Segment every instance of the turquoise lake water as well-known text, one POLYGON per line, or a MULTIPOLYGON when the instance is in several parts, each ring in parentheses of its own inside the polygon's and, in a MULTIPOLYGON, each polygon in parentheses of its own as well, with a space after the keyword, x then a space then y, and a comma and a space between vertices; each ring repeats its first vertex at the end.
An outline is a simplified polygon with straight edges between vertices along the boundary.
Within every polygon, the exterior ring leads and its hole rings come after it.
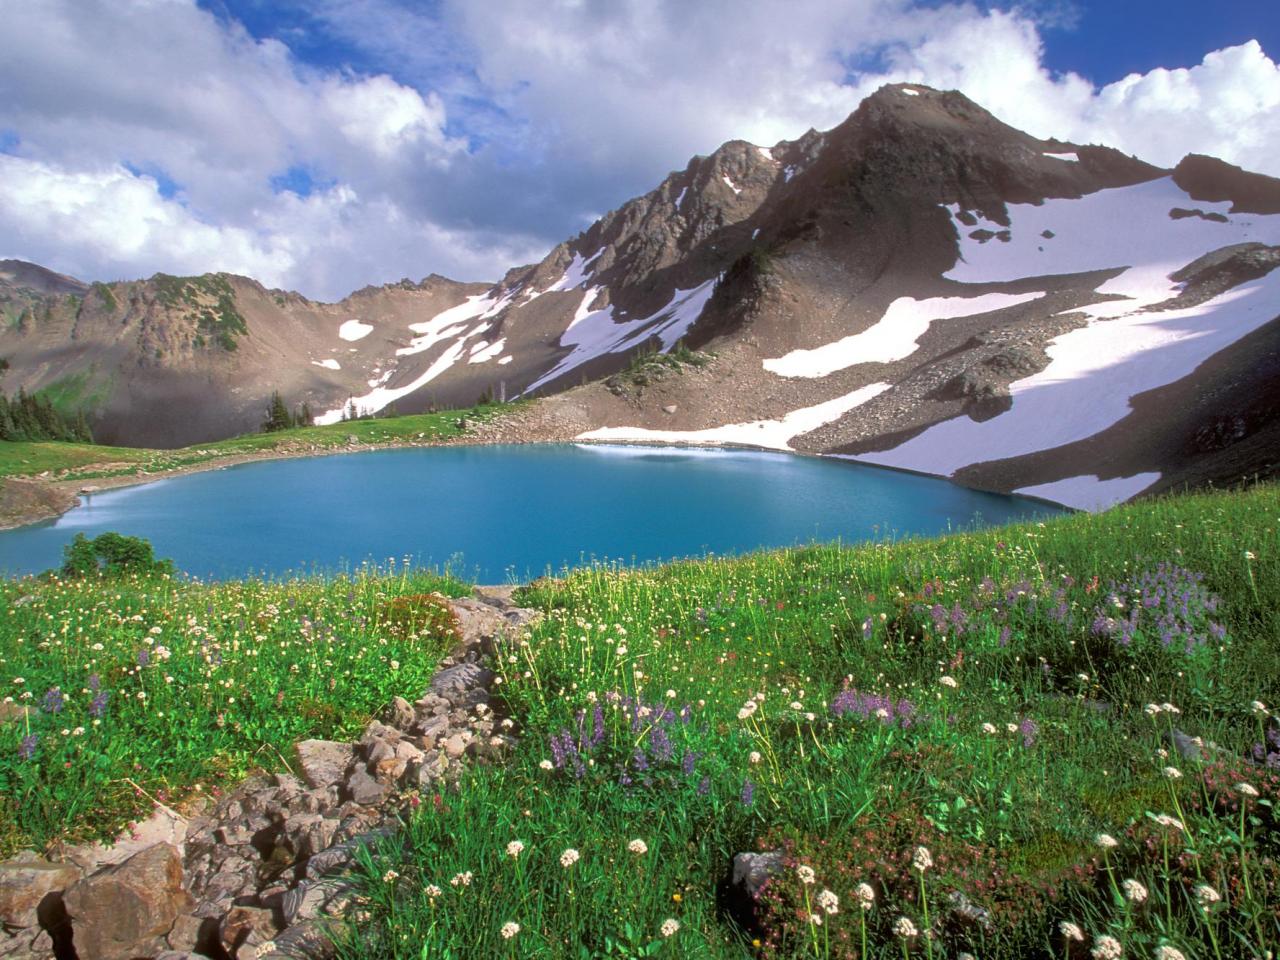
POLYGON ((108 530, 144 537, 188 574, 215 578, 348 568, 406 558, 439 566, 450 563, 458 574, 491 583, 520 580, 597 560, 634 563, 841 539, 847 542, 919 534, 1061 513, 1051 506, 1021 498, 972 492, 944 481, 840 461, 750 451, 590 445, 514 445, 396 450, 252 463, 89 495, 82 505, 56 521, 0 533, 0 570, 10 574, 38 572, 60 564, 63 546, 79 532, 91 537, 108 530))

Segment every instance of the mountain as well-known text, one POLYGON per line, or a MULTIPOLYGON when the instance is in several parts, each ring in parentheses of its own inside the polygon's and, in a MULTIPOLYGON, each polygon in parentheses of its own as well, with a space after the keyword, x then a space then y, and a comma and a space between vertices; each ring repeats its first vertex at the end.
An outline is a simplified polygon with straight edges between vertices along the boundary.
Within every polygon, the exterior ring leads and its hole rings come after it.
POLYGON ((549 397, 522 416, 534 436, 739 442, 821 453, 947 476, 986 490, 1019 490, 1082 507, 1105 505, 1146 491, 1274 473, 1280 431, 1280 181, 1192 155, 1170 172, 1105 147, 1036 139, 1004 124, 959 93, 893 84, 868 97, 840 127, 767 147, 732 140, 555 248, 539 264, 513 269, 496 285, 465 285, 437 277, 360 291, 338 304, 319 304, 236 277, 169 278, 89 287, 29 265, 0 270, 0 306, 10 318, 0 349, 13 365, 4 383, 87 399, 98 409, 103 439, 155 443, 191 442, 253 428, 272 389, 335 420, 349 403, 370 411, 394 402, 402 412, 473 401, 482 393, 549 397), (701 352, 660 364, 636 355, 678 344, 701 352))

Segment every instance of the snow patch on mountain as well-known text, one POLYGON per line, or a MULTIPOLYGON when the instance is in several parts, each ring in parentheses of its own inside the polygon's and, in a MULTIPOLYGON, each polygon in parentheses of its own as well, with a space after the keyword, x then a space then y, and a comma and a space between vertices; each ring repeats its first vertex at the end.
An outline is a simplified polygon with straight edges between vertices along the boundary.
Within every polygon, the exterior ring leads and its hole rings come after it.
POLYGON ((1103 480, 1095 475, 1083 475, 1017 489, 1014 493, 1037 497, 1077 509, 1089 511, 1099 511, 1137 495, 1160 479, 1160 473, 1152 472, 1103 480))
POLYGON ((378 412, 393 402, 414 392, 452 367, 462 355, 464 351, 465 338, 460 338, 442 353, 426 370, 411 382, 402 386, 392 388, 379 385, 363 396, 350 398, 347 403, 317 416, 314 422, 320 426, 340 422, 345 411, 352 403, 360 415, 378 412))
POLYGON ((577 367, 605 354, 624 351, 654 336, 659 338, 662 351, 669 350, 697 320, 714 290, 719 277, 714 277, 691 289, 676 289, 668 303, 650 316, 634 320, 619 322, 615 320, 612 306, 597 310, 591 308, 602 288, 592 287, 587 290, 572 319, 559 339, 559 346, 572 348, 553 368, 532 383, 524 392, 530 393, 577 367))
MULTIPOLYGON (((1012 409, 981 423, 962 416, 934 426, 891 450, 858 455, 867 462, 948 476, 971 464, 1026 455, 1081 440, 1107 429, 1130 413, 1132 396, 1183 379, 1214 354, 1280 315, 1280 275, 1274 272, 1192 307, 1152 309, 1176 296, 1180 288, 1169 275, 1208 252, 1242 242, 1280 243, 1280 215, 1229 214, 1231 203, 1197 204, 1224 214, 1225 224, 1194 218, 1170 220, 1166 211, 1191 199, 1167 177, 1134 186, 1100 191, 1079 199, 1047 200, 1040 205, 1008 204, 1011 240, 1003 244, 981 244, 961 234, 961 258, 946 277, 968 283, 1001 282, 1037 276, 1048 268, 1058 274, 1126 267, 1096 292, 1125 298, 1078 307, 1089 323, 1054 339, 1046 349, 1051 362, 1043 371, 1011 384, 1012 409), (1044 230, 1053 232, 1053 256, 1050 261, 1041 251, 1044 230)), ((1123 488, 1117 484, 1100 488, 1122 500, 1123 488)))
POLYGON ((741 193, 742 191, 728 175, 723 175, 722 178, 725 184, 737 195, 741 193))
POLYGON ((473 364, 484 363, 502 353, 505 348, 506 338, 502 338, 491 344, 481 341, 472 348, 468 363, 473 364))
POLYGON ((634 427, 607 427, 586 432, 577 436, 577 440, 600 440, 679 443, 714 445, 729 444, 746 445, 786 451, 792 450, 791 441, 843 416, 891 387, 890 383, 875 383, 820 404, 791 411, 779 419, 730 424, 724 426, 691 431, 657 430, 634 427))
POLYGON ((374 326, 363 322, 355 317, 341 324, 338 330, 339 337, 346 341, 356 341, 362 339, 374 330, 374 326))
POLYGON ((1042 155, 1049 158, 1069 162, 1079 162, 1079 158, 1077 152, 1062 152, 1058 153, 1050 152, 1044 152, 1042 155))
POLYGON ((915 352, 919 342, 934 321, 968 317, 1011 307, 1042 298, 1044 293, 1035 292, 1023 294, 988 294, 971 297, 945 297, 920 300, 904 296, 893 301, 880 320, 864 331, 813 349, 797 349, 778 358, 762 360, 764 369, 783 377, 802 378, 819 378, 860 363, 889 363, 903 359, 915 352))
POLYGON ((327 358, 319 361, 311 361, 312 364, 317 366, 336 371, 341 369, 339 362, 336 360, 331 358, 327 358))

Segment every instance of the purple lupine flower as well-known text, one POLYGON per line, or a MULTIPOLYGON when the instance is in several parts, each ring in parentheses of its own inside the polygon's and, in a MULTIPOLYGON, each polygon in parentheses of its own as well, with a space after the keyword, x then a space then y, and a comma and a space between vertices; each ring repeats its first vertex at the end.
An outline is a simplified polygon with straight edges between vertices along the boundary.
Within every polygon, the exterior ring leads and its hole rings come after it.
POLYGON ((89 710, 91 715, 95 718, 100 718, 105 715, 109 697, 109 692, 105 690, 99 690, 92 699, 89 710))
POLYGON ((711 785, 710 778, 707 776, 703 776, 700 781, 697 788, 697 794, 700 796, 705 796, 710 793, 711 785))
POLYGON ((1011 630, 1006 624, 1001 630, 998 639, 999 646, 1004 647, 1008 645, 1011 635, 1011 630))
POLYGON ((660 726, 656 726, 651 729, 648 737, 650 750, 657 761, 668 761, 674 756, 674 748, 664 728, 660 726))
POLYGON ((862 631, 864 640, 868 640, 872 637, 873 627, 873 620, 871 617, 867 617, 862 624, 862 631))
POLYGON ((18 755, 21 760, 28 761, 34 757, 39 743, 39 736, 35 734, 31 734, 21 739, 18 751, 18 755))
POLYGON ((593 726, 591 738, 588 745, 590 750, 594 750, 603 742, 605 734, 604 717, 602 707, 596 703, 593 714, 593 726))
POLYGON ((1030 717, 1025 717, 1019 725, 1018 730, 1022 737, 1024 747, 1029 748, 1034 745, 1038 727, 1030 717))
POLYGON ((100 679, 98 674, 94 673, 89 676, 87 684, 90 691, 97 692, 100 687, 100 679))
POLYGON ((697 755, 690 751, 686 751, 682 760, 682 771, 685 777, 692 776, 695 770, 697 755))
POLYGON ((150 653, 145 647, 144 649, 139 650, 136 658, 138 667, 145 667, 148 665, 150 658, 150 653))
POLYGON ((643 749, 636 748, 632 757, 632 763, 636 769, 643 772, 648 770, 649 766, 648 759, 643 749))
POLYGON ((744 780, 743 786, 741 792, 741 802, 744 807, 749 807, 752 805, 754 796, 754 785, 749 778, 744 780))
POLYGON ((46 712, 55 714, 62 712, 64 705, 64 696, 59 687, 55 686, 48 689, 44 695, 42 701, 42 709, 46 712))

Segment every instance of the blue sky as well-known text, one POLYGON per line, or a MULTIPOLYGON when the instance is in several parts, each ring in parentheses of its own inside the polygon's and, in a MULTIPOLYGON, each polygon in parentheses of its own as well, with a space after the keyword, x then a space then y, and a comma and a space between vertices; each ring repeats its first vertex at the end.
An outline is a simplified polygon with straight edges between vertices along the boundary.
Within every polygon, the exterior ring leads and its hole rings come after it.
POLYGON ((179 0, 0 0, 0 255, 30 259, 91 280, 224 268, 327 299, 364 285, 439 272, 465 279, 497 279, 507 267, 535 260, 600 216, 731 137, 766 144, 837 124, 881 83, 905 80, 962 90, 1005 121, 1040 136, 1110 144, 1166 166, 1195 150, 1280 177, 1280 5, 1270 0, 1218 0, 1214 3, 1068 0, 805 0, 179 0))

